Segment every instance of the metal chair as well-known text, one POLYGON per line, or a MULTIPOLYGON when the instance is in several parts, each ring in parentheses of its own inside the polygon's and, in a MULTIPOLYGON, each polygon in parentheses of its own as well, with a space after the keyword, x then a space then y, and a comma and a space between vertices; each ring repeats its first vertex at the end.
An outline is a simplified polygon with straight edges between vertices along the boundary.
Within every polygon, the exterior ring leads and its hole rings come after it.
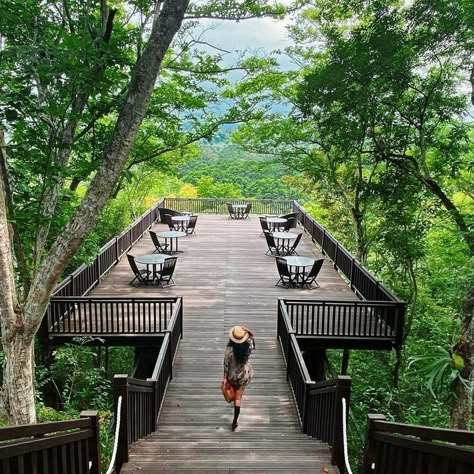
POLYGON ((177 261, 177 257, 173 257, 166 259, 160 272, 157 273, 158 279, 157 277, 157 282, 160 287, 164 288, 163 282, 164 284, 165 282, 167 287, 176 285, 172 277, 174 273, 177 261))
POLYGON ((295 218, 288 218, 286 222, 281 226, 281 231, 285 232, 289 232, 292 227, 293 229, 294 219, 295 218))
POLYGON ((155 251, 152 253, 167 253, 167 249, 169 246, 169 244, 165 244, 163 245, 160 243, 156 233, 153 231, 149 231, 150 236, 152 241, 155 246, 155 251))
POLYGON ((168 225, 170 231, 175 231, 176 229, 175 225, 174 224, 172 219, 172 215, 168 214, 165 215, 167 225, 168 225))
POLYGON ((268 249, 268 250, 265 255, 269 255, 269 254, 273 256, 278 255, 280 254, 279 249, 280 251, 280 247, 276 245, 275 240, 273 236, 270 232, 266 231, 264 231, 264 235, 267 243, 268 249))
POLYGON ((245 219, 249 218, 249 214, 251 210, 252 206, 252 203, 247 203, 243 214, 243 218, 245 219))
POLYGON ((291 273, 285 258, 276 256, 276 263, 280 278, 275 286, 279 286, 287 288, 294 284, 294 280, 291 273))
POLYGON ((226 203, 229 214, 228 220, 229 219, 236 219, 236 215, 232 204, 230 203, 226 203))
POLYGON ((299 233, 301 234, 298 234, 293 244, 290 248, 288 252, 288 255, 299 255, 296 251, 296 249, 302 237, 303 233, 299 233))
POLYGON ((299 215, 300 214, 296 212, 288 214, 278 216, 278 217, 287 219, 288 220, 292 218, 294 219, 292 222, 292 227, 290 228, 296 228, 298 223, 299 215))
POLYGON ((149 281, 149 276, 151 273, 149 270, 145 269, 139 269, 135 261, 135 257, 129 254, 127 254, 127 258, 131 268, 135 276, 135 278, 129 283, 130 285, 136 280, 137 280, 141 283, 148 284, 150 280, 149 281))
POLYGON ((266 217, 259 216, 261 217, 259 217, 261 228, 262 228, 262 232, 260 235, 261 238, 263 236, 265 231, 270 232, 270 231, 266 217))
POLYGON ((322 267, 324 262, 324 258, 322 258, 315 261, 310 271, 308 272, 304 272, 302 276, 301 286, 306 285, 310 290, 312 285, 314 282, 319 289, 319 286, 316 281, 316 279, 322 267))
POLYGON ((196 236, 195 229, 195 228, 197 221, 198 216, 193 215, 191 216, 186 229, 186 234, 189 235, 195 234, 196 236))

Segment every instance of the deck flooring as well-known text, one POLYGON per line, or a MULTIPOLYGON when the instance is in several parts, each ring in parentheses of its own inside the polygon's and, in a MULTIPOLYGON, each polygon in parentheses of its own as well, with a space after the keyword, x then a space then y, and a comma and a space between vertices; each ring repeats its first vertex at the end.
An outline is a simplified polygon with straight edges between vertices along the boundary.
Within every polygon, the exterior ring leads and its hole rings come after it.
MULTIPOLYGON (((293 398, 285 377, 285 366, 276 337, 277 297, 286 297, 353 300, 357 299, 327 260, 317 280, 321 288, 311 290, 274 287, 279 277, 273 257, 265 256, 267 247, 264 239, 259 237, 261 232, 258 217, 254 216, 249 220, 233 221, 221 215, 200 215, 196 227, 197 235, 182 238, 179 245, 183 252, 179 254, 175 275, 176 286, 164 290, 153 286, 131 287, 129 282, 133 276, 126 260, 122 260, 93 292, 93 296, 182 296, 184 307, 184 337, 180 344, 174 368, 174 377, 169 386, 159 421, 159 429, 148 438, 137 443, 131 448, 131 459, 122 472, 158 473, 165 472, 261 473, 270 472, 304 473, 309 472, 338 472, 329 462, 328 446, 301 434, 293 398), (237 324, 247 325, 256 335, 256 349, 250 358, 254 368, 254 379, 245 392, 238 430, 234 433, 230 430, 233 408, 225 403, 219 389, 223 368, 223 356, 230 328, 237 324)), ((320 258, 321 254, 305 234, 298 249, 300 255, 320 258)), ((153 251, 151 240, 146 236, 129 252, 135 256, 153 251)), ((159 231, 166 227, 158 223, 153 229, 159 231)))

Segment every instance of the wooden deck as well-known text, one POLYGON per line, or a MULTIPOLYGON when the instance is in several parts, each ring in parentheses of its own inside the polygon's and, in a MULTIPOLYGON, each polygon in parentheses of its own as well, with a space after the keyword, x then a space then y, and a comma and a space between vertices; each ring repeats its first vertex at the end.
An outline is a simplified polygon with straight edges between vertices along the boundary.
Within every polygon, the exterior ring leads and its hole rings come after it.
MULTIPOLYGON (((351 300, 357 299, 329 263, 325 264, 318 280, 320 288, 312 290, 275 288, 278 276, 274 258, 265 255, 267 247, 264 239, 259 237, 261 232, 258 218, 241 221, 232 221, 221 215, 200 215, 196 227, 197 235, 182 238, 179 245, 183 252, 179 256, 174 278, 177 285, 167 289, 146 286, 135 288, 128 284, 133 276, 125 258, 94 291, 93 296, 124 296, 128 297, 183 296, 184 314, 184 338, 180 345, 174 369, 174 378, 169 387, 159 421, 159 430, 148 439, 139 442, 131 449, 131 460, 122 472, 229 472, 238 473, 249 469, 255 472, 320 472, 326 465, 331 473, 337 472, 330 464, 328 446, 301 434, 293 398, 285 378, 285 367, 276 338, 276 310, 278 297, 316 298, 331 299, 336 297, 351 300), (246 325, 254 331, 256 338, 256 350, 252 356, 255 375, 245 394, 238 429, 234 434, 230 430, 233 408, 225 403, 219 389, 223 368, 223 356, 229 328, 237 324, 246 325)), ((300 255, 321 257, 309 238, 304 236, 298 249, 300 255)), ((129 252, 135 256, 153 251, 151 240, 145 237, 129 252)), ((166 227, 159 223, 154 230, 162 230, 166 227)))

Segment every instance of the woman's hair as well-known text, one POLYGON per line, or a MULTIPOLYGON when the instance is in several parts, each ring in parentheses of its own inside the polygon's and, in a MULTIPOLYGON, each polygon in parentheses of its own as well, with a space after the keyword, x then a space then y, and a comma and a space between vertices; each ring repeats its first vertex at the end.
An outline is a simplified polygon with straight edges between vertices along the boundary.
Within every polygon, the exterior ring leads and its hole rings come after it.
POLYGON ((238 363, 244 363, 248 360, 249 354, 249 344, 246 340, 244 343, 236 343, 233 341, 229 339, 228 346, 232 348, 235 357, 238 363))

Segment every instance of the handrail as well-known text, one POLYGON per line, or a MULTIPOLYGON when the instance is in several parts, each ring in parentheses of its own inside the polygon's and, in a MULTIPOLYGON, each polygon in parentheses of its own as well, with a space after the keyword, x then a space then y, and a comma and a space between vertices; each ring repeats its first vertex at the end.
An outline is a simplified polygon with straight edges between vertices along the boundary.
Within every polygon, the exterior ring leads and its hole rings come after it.
POLYGON ((385 474, 386 470, 387 460, 396 458, 397 462, 390 471, 394 474, 402 474, 408 471, 406 466, 412 466, 414 459, 422 460, 423 472, 438 472, 439 466, 449 466, 449 472, 454 472, 462 474, 471 474, 474 470, 474 432, 469 431, 445 429, 388 422, 384 415, 374 414, 368 414, 366 440, 362 472, 366 474, 385 474))
POLYGON ((106 474, 112 474, 115 466, 117 452, 119 437, 119 433, 121 422, 122 400, 122 396, 119 396, 117 406, 117 415, 115 433, 114 443, 113 450, 110 462, 109 467, 106 472, 106 474))
POLYGON ((297 201, 294 201, 294 210, 300 214, 300 221, 305 229, 320 246, 322 251, 334 264, 337 270, 341 272, 348 279, 351 286, 357 292, 365 299, 378 300, 386 300, 401 303, 405 303, 389 290, 368 271, 337 239, 311 216, 305 210, 297 201), (362 279, 358 278, 355 272, 362 274, 365 278, 362 279))
POLYGON ((343 396, 342 401, 342 424, 343 436, 344 454, 344 458, 346 469, 348 473, 349 474, 353 474, 352 471, 349 460, 348 452, 347 431, 347 422, 346 417, 347 409, 346 404, 346 400, 343 396))

